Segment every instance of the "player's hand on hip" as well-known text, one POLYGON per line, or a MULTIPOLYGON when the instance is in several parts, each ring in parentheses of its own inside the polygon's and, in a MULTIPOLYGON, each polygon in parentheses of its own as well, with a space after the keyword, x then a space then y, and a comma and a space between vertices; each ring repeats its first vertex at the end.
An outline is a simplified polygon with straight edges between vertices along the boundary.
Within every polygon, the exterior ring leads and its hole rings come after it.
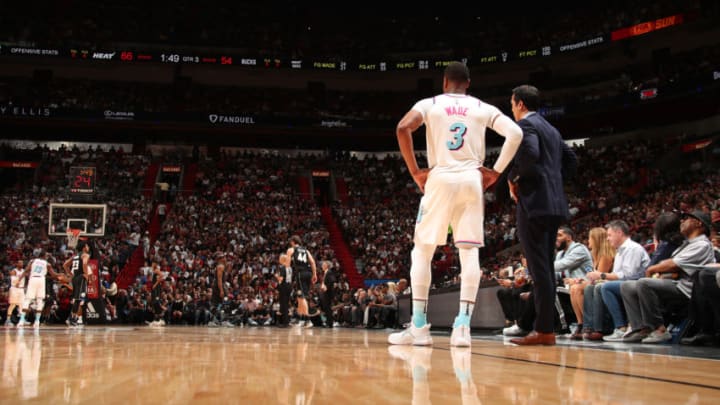
POLYGON ((494 185, 499 177, 500 173, 492 169, 487 168, 481 166, 479 170, 480 170, 482 177, 482 183, 484 191, 488 189, 494 185))
POLYGON ((426 185, 428 175, 430 170, 426 168, 424 169, 420 169, 416 172, 415 173, 411 173, 414 180, 420 189, 421 192, 424 193, 425 183, 426 185))

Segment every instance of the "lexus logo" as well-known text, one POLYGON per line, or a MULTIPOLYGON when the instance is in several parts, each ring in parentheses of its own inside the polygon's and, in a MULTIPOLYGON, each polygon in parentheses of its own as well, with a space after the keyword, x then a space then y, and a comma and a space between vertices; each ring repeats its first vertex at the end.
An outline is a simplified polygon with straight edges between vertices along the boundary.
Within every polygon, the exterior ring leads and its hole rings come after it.
POLYGON ((209 115, 209 119, 212 124, 216 123, 218 119, 218 115, 214 114, 210 114, 212 115, 209 115))

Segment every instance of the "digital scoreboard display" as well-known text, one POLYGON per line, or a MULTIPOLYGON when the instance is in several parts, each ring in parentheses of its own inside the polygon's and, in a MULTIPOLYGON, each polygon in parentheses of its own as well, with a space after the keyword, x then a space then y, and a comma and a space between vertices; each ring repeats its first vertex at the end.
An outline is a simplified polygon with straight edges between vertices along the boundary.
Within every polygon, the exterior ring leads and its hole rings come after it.
POLYGON ((69 169, 70 185, 70 190, 71 194, 90 194, 95 192, 95 188, 97 171, 95 167, 72 167, 69 169))

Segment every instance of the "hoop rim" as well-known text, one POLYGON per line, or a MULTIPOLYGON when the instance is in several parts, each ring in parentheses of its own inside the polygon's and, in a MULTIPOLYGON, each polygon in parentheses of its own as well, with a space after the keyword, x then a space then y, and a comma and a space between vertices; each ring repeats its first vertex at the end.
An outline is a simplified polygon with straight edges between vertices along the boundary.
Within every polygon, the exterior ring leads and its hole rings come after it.
POLYGON ((67 238, 67 246, 70 248, 75 249, 80 239, 80 235, 82 231, 81 229, 69 228, 66 230, 67 238))

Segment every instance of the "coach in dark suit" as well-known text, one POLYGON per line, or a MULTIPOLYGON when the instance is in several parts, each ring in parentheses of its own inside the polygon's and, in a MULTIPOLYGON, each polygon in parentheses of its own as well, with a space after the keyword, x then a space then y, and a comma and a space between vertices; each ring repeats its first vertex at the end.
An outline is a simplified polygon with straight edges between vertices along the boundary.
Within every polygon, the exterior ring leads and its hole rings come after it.
POLYGON ((320 300, 321 308, 325 315, 325 323, 323 326, 328 328, 332 328, 334 323, 333 311, 332 307, 334 296, 336 278, 329 261, 325 260, 321 264, 321 268, 323 272, 322 276, 320 300))
POLYGON ((528 269, 533 280, 534 290, 533 294, 536 316, 534 331, 523 338, 515 338, 510 342, 521 345, 555 345, 554 324, 554 307, 556 291, 556 284, 554 268, 555 244, 558 226, 569 217, 567 200, 563 188, 563 180, 573 175, 577 167, 577 159, 574 153, 564 142, 559 131, 536 112, 539 105, 539 90, 532 86, 524 85, 513 89, 511 100, 512 111, 515 119, 523 131, 523 139, 508 175, 508 184, 511 197, 517 204, 517 230, 521 246, 528 263, 528 269))

